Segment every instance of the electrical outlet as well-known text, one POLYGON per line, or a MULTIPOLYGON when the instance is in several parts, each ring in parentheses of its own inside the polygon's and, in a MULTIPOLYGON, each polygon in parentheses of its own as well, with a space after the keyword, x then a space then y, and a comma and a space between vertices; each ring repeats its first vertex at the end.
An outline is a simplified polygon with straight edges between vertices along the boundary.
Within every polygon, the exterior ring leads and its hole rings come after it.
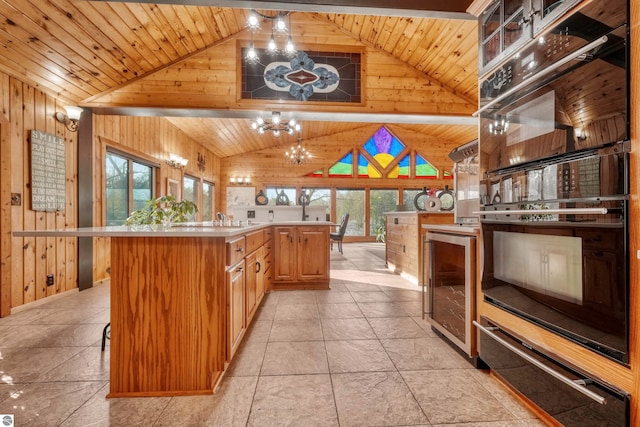
POLYGON ((54 284, 54 275, 50 274, 48 275, 47 276, 47 281, 46 279, 47 286, 53 286, 54 284))
POLYGON ((247 213, 247 218, 250 219, 255 219, 255 211, 253 210, 248 210, 247 213))

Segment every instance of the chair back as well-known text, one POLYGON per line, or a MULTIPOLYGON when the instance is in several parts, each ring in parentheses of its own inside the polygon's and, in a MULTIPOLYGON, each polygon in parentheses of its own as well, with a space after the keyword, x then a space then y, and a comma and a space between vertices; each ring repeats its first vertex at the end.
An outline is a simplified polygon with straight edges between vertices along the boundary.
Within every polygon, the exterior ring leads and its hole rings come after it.
POLYGON ((347 226, 349 219, 349 213, 345 213, 342 217, 341 222, 339 227, 338 232, 340 235, 340 236, 344 236, 347 226))

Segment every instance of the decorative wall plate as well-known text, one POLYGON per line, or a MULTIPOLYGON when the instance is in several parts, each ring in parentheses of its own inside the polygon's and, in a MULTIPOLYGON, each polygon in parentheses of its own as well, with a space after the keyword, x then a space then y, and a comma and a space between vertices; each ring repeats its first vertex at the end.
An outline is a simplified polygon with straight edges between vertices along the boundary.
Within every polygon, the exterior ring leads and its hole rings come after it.
POLYGON ((441 203, 440 210, 449 211, 453 210, 454 206, 454 196, 452 191, 445 185, 444 189, 438 196, 441 203))
POLYGON ((288 197, 285 193, 284 190, 281 190, 276 199, 276 205, 279 206, 288 206, 290 202, 288 197))
POLYGON ((256 206, 257 205, 267 205, 268 203, 268 199, 267 197, 261 189, 256 196, 255 199, 256 206))

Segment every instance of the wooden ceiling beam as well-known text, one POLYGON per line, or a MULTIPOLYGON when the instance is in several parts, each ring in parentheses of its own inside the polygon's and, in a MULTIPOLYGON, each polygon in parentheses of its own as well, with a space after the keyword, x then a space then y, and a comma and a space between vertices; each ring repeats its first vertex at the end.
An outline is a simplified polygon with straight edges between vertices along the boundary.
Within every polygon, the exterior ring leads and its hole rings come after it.
POLYGON ((474 16, 466 12, 472 1, 468 0, 449 0, 445 2, 438 0, 368 0, 365 5, 359 0, 214 0, 94 0, 106 2, 126 2, 164 4, 202 6, 232 7, 237 8, 272 9, 311 12, 324 12, 333 13, 388 16, 404 16, 428 18, 459 19, 474 20, 474 16))

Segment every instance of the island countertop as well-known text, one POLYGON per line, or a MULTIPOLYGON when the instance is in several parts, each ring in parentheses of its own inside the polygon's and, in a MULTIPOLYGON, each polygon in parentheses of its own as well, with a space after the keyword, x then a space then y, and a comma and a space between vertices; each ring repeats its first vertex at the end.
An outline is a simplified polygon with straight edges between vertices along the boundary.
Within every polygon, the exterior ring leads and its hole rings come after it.
POLYGON ((142 225, 72 228, 45 230, 21 230, 11 232, 16 237, 135 237, 230 237, 261 229, 272 226, 332 226, 336 225, 327 221, 277 221, 245 224, 240 226, 217 226, 210 222, 200 222, 178 223, 170 226, 158 225, 142 225))

